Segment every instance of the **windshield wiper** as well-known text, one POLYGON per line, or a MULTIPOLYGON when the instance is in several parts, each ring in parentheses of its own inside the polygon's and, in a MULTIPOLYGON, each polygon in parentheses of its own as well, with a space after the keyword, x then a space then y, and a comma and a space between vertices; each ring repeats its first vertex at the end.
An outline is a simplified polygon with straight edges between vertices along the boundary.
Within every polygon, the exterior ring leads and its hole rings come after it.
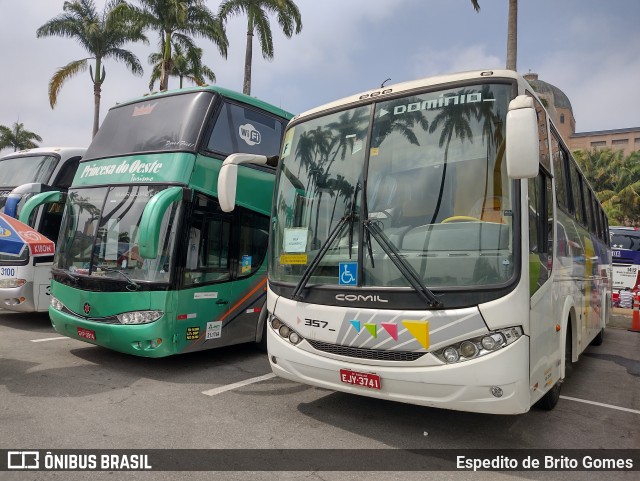
POLYGON ((384 231, 378 226, 378 221, 369 219, 368 208, 368 200, 366 194, 363 199, 363 203, 365 236, 363 240, 367 245, 367 250, 371 260, 372 267, 375 267, 371 240, 372 235, 380 245, 384 251, 401 273, 414 289, 425 301, 429 307, 437 308, 444 306, 441 302, 429 288, 425 286, 420 277, 413 268, 401 255, 395 246, 384 233, 384 231))
MULTIPOLYGON (((343 216, 330 233, 328 237, 322 245, 313 261, 310 263, 304 271, 293 293, 293 299, 297 300, 301 300, 304 298, 300 294, 306 285, 313 272, 320 262, 334 241, 340 233, 345 225, 349 222, 353 225, 353 215, 349 213, 343 216)), ((350 252, 351 250, 351 244, 350 246, 350 252)))
POLYGON ((304 271, 299 281, 294 290, 292 297, 296 300, 302 300, 301 292, 305 288, 307 283, 313 272, 331 246, 346 224, 349 223, 349 234, 348 238, 349 258, 352 258, 353 236, 353 228, 356 215, 356 199, 361 185, 358 181, 352 198, 349 212, 342 217, 336 225, 330 232, 327 238, 320 248, 316 256, 304 271))
POLYGON ((424 285, 421 279, 410 264, 402 257, 397 249, 380 228, 375 221, 367 219, 364 222, 365 230, 373 236, 387 255, 396 266, 400 272, 407 280, 418 294, 425 300, 428 306, 436 308, 443 307, 442 303, 429 288, 424 285))
POLYGON ((120 275, 127 280, 127 290, 131 290, 135 291, 139 289, 140 285, 138 284, 122 271, 118 269, 111 268, 106 266, 99 265, 95 266, 105 272, 114 272, 120 275), (128 289, 131 285, 134 289, 128 289))

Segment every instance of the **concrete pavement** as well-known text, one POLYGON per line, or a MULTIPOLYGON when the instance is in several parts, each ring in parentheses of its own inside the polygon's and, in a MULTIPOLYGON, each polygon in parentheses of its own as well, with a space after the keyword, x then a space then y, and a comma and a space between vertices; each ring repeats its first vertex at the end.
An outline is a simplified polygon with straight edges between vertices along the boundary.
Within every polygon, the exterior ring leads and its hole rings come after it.
POLYGON ((607 328, 631 329, 632 324, 633 309, 613 308, 607 328))

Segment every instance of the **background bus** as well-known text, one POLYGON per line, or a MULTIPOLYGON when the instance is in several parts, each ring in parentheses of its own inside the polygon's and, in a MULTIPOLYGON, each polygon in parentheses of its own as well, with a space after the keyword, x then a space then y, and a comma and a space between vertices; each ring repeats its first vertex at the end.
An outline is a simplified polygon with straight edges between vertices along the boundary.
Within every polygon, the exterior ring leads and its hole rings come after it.
POLYGON ((639 268, 640 266, 640 231, 634 227, 630 227, 612 226, 610 230, 612 253, 612 283, 614 304, 623 307, 632 308, 632 297, 640 288, 639 268), (633 294, 628 297, 628 302, 620 304, 620 291, 627 290, 633 294))
POLYGON ((54 328, 61 334, 134 355, 157 357, 263 339, 260 318, 266 295, 266 258, 270 205, 275 177, 273 167, 240 168, 238 194, 241 209, 231 215, 221 212, 217 199, 216 180, 223 157, 240 150, 276 156, 290 114, 259 100, 217 87, 202 87, 155 94, 114 106, 108 113, 79 168, 67 198, 53 269, 50 315, 54 328))
MULTIPOLYGON (((51 148, 37 148, 19 151, 0 158, 0 205, 6 214, 16 218, 27 200, 38 195, 47 196, 51 203, 24 214, 23 221, 53 241, 57 239, 61 225, 63 195, 70 186, 80 161, 85 152, 85 148, 53 147, 51 148)), ((9 310, 21 312, 47 311, 50 299, 49 290, 51 276, 50 271, 54 256, 30 258, 27 250, 19 257, 0 253, 0 307, 9 310)))
MULTIPOLYGON (((601 343, 610 308, 610 255, 607 219, 594 194, 529 84, 512 70, 462 73, 395 85, 353 96, 298 115, 287 127, 279 164, 271 223, 268 304, 269 315, 268 352, 273 372, 281 377, 329 389, 385 399, 457 410, 509 414, 526 412, 535 402, 550 410, 558 401, 562 381, 588 343, 601 343)), ((222 206, 233 207, 233 176, 221 173, 218 187, 222 206)), ((265 162, 255 155, 242 161, 265 162)))

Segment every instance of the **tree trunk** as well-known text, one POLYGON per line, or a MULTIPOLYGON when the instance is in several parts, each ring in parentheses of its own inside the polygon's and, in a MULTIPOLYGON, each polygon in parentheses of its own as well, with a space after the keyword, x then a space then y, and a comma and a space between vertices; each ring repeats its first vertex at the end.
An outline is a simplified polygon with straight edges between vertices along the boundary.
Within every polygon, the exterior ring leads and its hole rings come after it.
POLYGON ((99 127, 100 106, 101 94, 101 85, 104 80, 104 76, 101 72, 101 58, 96 58, 96 62, 95 65, 96 69, 93 80, 94 82, 94 115, 93 124, 92 139, 98 131, 99 127))
POLYGON ((169 67, 169 63, 171 55, 171 32, 165 32, 165 36, 163 57, 161 65, 160 87, 160 91, 166 91, 168 88, 169 67))
POLYGON ((516 71, 517 55, 517 13, 518 5, 517 0, 509 0, 508 21, 507 47, 506 62, 506 69, 516 71))
POLYGON ((252 53, 253 26, 253 24, 250 18, 248 27, 247 36, 246 50, 245 57, 244 76, 243 89, 243 93, 250 96, 251 88, 251 75, 252 53))
POLYGON ((92 139, 98 131, 99 127, 100 104, 101 94, 101 83, 95 80, 94 85, 94 111, 93 128, 92 139))

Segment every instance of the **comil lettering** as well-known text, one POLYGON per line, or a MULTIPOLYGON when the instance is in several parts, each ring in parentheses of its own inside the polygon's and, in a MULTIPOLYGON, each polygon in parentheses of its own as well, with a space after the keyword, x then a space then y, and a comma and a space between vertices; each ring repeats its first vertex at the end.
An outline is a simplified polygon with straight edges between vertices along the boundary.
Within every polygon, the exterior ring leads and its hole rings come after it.
POLYGON ((389 300, 384 299, 377 295, 365 295, 343 294, 339 294, 334 297, 340 301, 359 302, 357 301, 372 302, 376 302, 387 303, 389 300))

